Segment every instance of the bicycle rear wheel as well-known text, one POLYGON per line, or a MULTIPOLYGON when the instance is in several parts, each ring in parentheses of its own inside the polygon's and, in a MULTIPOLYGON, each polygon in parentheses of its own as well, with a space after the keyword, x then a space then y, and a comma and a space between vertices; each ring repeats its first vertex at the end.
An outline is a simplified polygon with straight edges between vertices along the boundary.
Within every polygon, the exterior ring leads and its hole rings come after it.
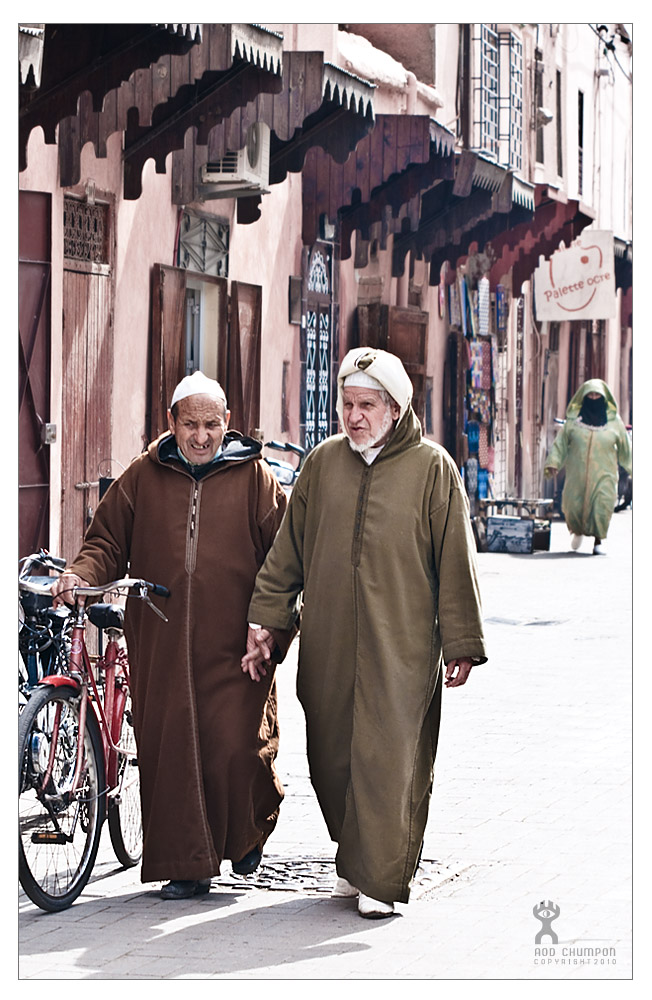
POLYGON ((128 695, 123 711, 120 732, 119 745, 129 751, 128 756, 118 755, 118 765, 117 780, 118 795, 109 799, 108 816, 109 833, 114 851, 119 862, 125 867, 129 868, 138 864, 142 855, 142 822, 139 774, 130 695, 128 695))
POLYGON ((88 881, 96 858, 105 811, 105 785, 103 749, 98 723, 89 704, 83 736, 83 755, 80 778, 75 792, 73 787, 80 730, 79 720, 80 696, 74 688, 44 685, 34 690, 20 716, 18 745, 19 757, 19 879, 24 890, 31 900, 43 910, 54 912, 68 908, 81 893, 88 881))

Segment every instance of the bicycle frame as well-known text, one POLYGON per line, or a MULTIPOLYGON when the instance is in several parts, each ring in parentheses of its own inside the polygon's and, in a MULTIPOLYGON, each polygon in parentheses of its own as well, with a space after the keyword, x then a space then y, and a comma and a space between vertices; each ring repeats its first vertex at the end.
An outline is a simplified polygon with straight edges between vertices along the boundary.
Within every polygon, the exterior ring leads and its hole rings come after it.
MULTIPOLYGON (((70 660, 70 676, 45 677, 40 683, 55 686, 72 686, 81 693, 79 721, 80 732, 84 731, 89 703, 98 721, 102 737, 107 793, 108 798, 117 797, 123 790, 123 784, 117 787, 118 755, 128 756, 130 751, 118 745, 123 708, 126 701, 126 694, 122 686, 116 683, 116 672, 119 667, 129 685, 127 656, 117 641, 118 630, 110 628, 106 630, 109 641, 103 655, 97 659, 96 671, 104 670, 104 697, 101 696, 86 645, 85 634, 87 617, 84 606, 77 606, 72 633, 70 660)), ((78 791, 83 762, 83 740, 77 743, 77 754, 74 777, 69 794, 71 798, 78 791)), ((43 783, 46 785, 51 773, 61 710, 59 705, 54 722, 50 752, 43 783)))

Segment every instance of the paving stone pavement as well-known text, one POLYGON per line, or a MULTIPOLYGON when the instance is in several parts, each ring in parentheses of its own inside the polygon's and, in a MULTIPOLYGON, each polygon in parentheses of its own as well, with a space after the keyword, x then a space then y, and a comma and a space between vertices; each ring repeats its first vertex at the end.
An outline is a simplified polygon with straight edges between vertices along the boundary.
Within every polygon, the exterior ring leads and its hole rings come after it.
POLYGON ((44 914, 19 894, 19 980, 204 979, 239 980, 499 980, 620 981, 632 978, 632 513, 626 510, 613 518, 605 557, 569 551, 565 525, 553 523, 551 550, 530 555, 479 554, 479 562, 490 663, 475 668, 466 687, 445 691, 441 734, 423 862, 411 900, 389 920, 369 921, 359 918, 354 901, 329 899, 334 854, 306 774, 303 718, 294 693, 296 648, 278 672, 281 730, 279 769, 287 791, 280 819, 260 872, 245 879, 233 875, 227 862, 209 895, 171 904, 159 899, 160 884, 140 884, 138 869, 119 870, 106 830, 92 881, 75 905, 61 914, 44 914), (534 940, 547 923, 532 912, 542 901, 557 905, 560 914, 549 927, 558 937, 534 940))

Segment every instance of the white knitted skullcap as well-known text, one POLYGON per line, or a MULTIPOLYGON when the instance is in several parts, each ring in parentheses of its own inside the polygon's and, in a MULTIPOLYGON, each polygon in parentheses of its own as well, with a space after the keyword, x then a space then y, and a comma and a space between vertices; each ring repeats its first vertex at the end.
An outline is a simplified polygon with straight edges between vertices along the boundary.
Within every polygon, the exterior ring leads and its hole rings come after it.
POLYGON ((226 396, 222 387, 216 380, 209 378, 198 370, 182 379, 175 388, 170 405, 170 409, 181 400, 190 396, 200 394, 218 398, 224 401, 226 406, 226 396))
POLYGON ((378 391, 383 389, 382 384, 376 379, 362 371, 358 370, 344 378, 343 383, 343 387, 354 387, 369 388, 378 391))

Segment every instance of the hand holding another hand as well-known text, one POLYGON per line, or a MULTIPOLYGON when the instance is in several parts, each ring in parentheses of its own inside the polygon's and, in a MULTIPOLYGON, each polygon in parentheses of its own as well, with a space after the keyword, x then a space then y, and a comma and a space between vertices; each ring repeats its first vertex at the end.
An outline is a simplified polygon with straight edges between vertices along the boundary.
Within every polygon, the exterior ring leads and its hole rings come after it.
POLYGON ((263 663, 271 661, 271 656, 276 644, 271 631, 262 627, 253 627, 249 624, 246 647, 246 652, 241 661, 242 672, 248 673, 253 681, 260 681, 267 673, 263 663))

